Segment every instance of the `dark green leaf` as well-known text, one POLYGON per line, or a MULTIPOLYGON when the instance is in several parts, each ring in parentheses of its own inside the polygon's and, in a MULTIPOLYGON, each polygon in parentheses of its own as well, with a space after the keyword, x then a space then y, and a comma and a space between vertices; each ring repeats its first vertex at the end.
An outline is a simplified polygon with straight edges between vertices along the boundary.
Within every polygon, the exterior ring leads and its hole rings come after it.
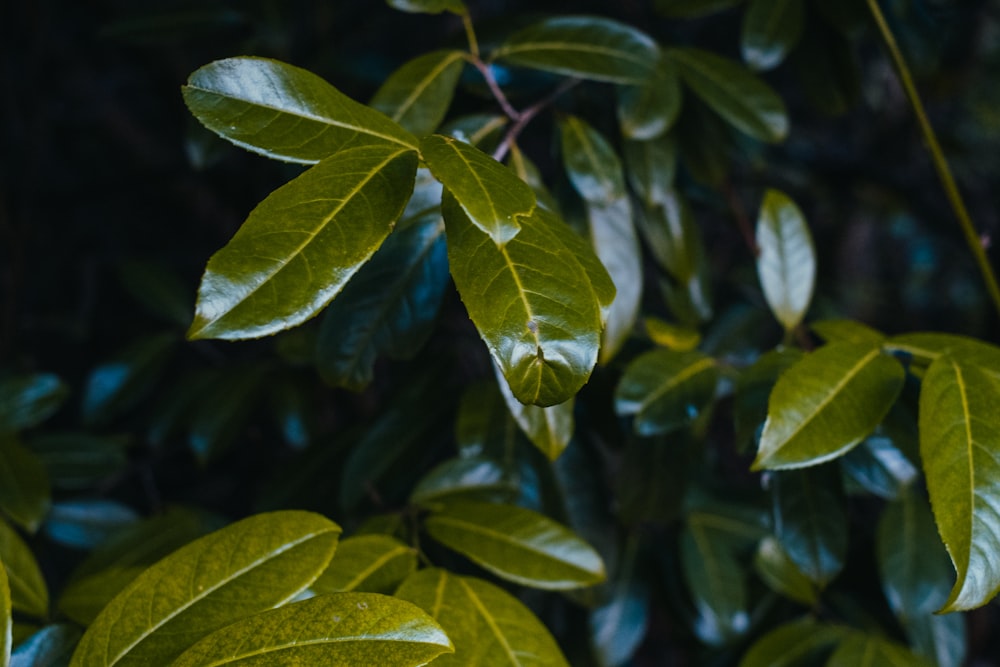
MULTIPOLYGON (((801 40, 789 59, 794 68, 799 88, 814 108, 822 114, 833 116, 846 113, 857 104, 862 92, 862 68, 855 53, 855 40, 850 39, 822 21, 812 20, 807 22, 804 32, 809 38, 801 40)), ((870 13, 862 0, 833 0, 829 2, 820 1, 811 4, 818 7, 823 4, 841 6, 853 4, 860 6, 864 16, 870 13)))
POLYGON ((664 16, 672 18, 695 18, 722 11, 740 4, 744 0, 655 0, 655 9, 664 16))
POLYGON ((466 6, 462 0, 387 0, 388 5, 398 10, 411 13, 423 13, 436 14, 446 11, 459 15, 467 14, 466 6))
POLYGON ((512 393, 499 368, 494 365, 500 391, 514 420, 532 443, 550 460, 554 461, 568 445, 574 430, 574 398, 563 403, 547 407, 522 404, 512 393))
POLYGON ((163 263, 150 259, 139 260, 135 259, 123 262, 119 267, 120 283, 138 303, 143 305, 152 314, 172 324, 186 328, 190 322, 191 303, 189 289, 180 278, 163 263))
POLYGON ((774 537, 769 536, 762 540, 759 545, 754 560, 754 568, 760 578, 774 591, 800 603, 810 606, 814 606, 818 600, 818 592, 815 585, 796 565, 788 556, 774 537))
POLYGON ((352 537, 341 541, 334 557, 327 569, 313 582, 311 588, 318 593, 334 593, 350 591, 382 593, 389 594, 408 576, 417 568, 417 554, 415 549, 390 536, 373 534, 352 537))
POLYGON ((620 160, 610 143, 596 130, 580 118, 573 116, 564 116, 559 123, 563 163, 568 176, 576 190, 585 201, 598 204, 611 204, 625 195, 625 182, 620 160))
POLYGON ((848 634, 840 642, 837 648, 826 663, 826 667, 931 667, 931 663, 921 658, 905 647, 882 637, 854 631, 848 634))
POLYGON ((449 136, 485 150, 492 150, 499 141, 501 130, 511 121, 505 115, 482 113, 480 114, 471 114, 458 117, 446 123, 440 130, 440 134, 449 136))
POLYGON ((516 143, 509 143, 509 157, 508 166, 519 178, 530 186, 535 194, 538 205, 558 215, 559 206, 547 188, 538 167, 523 153, 516 143))
POLYGON ((886 341, 885 346, 888 351, 900 352, 910 355, 920 364, 929 365, 940 356, 951 353, 977 361, 977 365, 989 367, 992 374, 997 374, 1000 367, 1000 347, 969 337, 950 334, 930 333, 921 332, 895 336, 886 341))
POLYGON ((371 664, 388 667, 415 667, 426 664, 441 654, 453 652, 452 644, 442 630, 428 615, 412 604, 392 597, 370 593, 342 593, 316 597, 241 619, 208 635, 186 651, 172 664, 176 667, 217 666, 235 664, 247 666, 284 665, 353 665, 371 664))
POLYGON ((504 166, 478 149, 462 141, 439 135, 430 135, 421 141, 421 154, 434 176, 441 181, 473 224, 491 237, 499 249, 518 234, 523 218, 530 215, 536 204, 535 195, 529 186, 504 166))
POLYGON ((814 657, 816 653, 833 645, 845 634, 845 630, 836 626, 819 624, 816 620, 807 617, 778 627, 761 637, 747 652, 739 663, 740 667, 789 667, 802 664, 819 664, 815 662, 804 662, 805 658, 814 657))
POLYGON ((783 550, 801 572, 822 588, 839 573, 845 561, 848 539, 848 523, 838 479, 826 468, 810 468, 777 473, 773 480, 776 499, 774 507, 774 524, 777 538, 783 550))
POLYGON ((143 338, 134 342, 109 361, 98 366, 89 374, 82 401, 82 412, 84 421, 90 424, 100 424, 108 422, 136 405, 156 384, 177 340, 173 332, 143 338))
POLYGON ((257 206, 230 242, 209 260, 199 291, 195 319, 188 333, 190 338, 244 339, 265 336, 301 323, 320 311, 379 247, 402 212, 412 190, 417 163, 416 153, 393 144, 383 144, 345 150, 323 161, 272 193, 257 206))
POLYGON ((589 620, 591 641, 601 667, 616 667, 627 664, 644 639, 649 623, 649 589, 637 569, 637 550, 634 546, 634 536, 621 561, 614 579, 610 584, 610 593, 600 606, 591 611, 589 620))
POLYGON ((188 544, 144 571, 111 601, 88 628, 73 656, 72 666, 168 664, 194 642, 229 623, 287 602, 307 588, 326 567, 332 557, 340 531, 337 525, 316 514, 294 511, 286 511, 252 516, 188 544))
POLYGON ((12 609, 37 618, 46 618, 48 613, 48 591, 43 577, 33 554, 15 530, 0 518, 0 559, 5 569, 9 586, 12 609))
POLYGON ((527 27, 510 36, 494 53, 494 57, 513 64, 575 77, 616 83, 641 84, 652 76, 660 55, 656 42, 646 34, 629 26, 607 18, 584 16, 561 16, 547 19, 527 27))
POLYGON ((702 641, 712 645, 721 645, 744 634, 749 628, 750 618, 747 610, 746 569, 736 558, 735 547, 731 538, 727 533, 714 527, 711 515, 695 512, 690 515, 680 538, 680 556, 685 579, 696 607, 695 632, 702 641))
POLYGON ((387 353, 394 358, 411 358, 428 339, 449 281, 444 226, 439 213, 432 213, 398 229, 390 236, 367 264, 363 266, 324 313, 317 343, 317 368, 326 382, 359 391, 371 382, 375 360, 379 353, 387 353))
POLYGON ((54 624, 47 626, 36 632, 18 646, 11 657, 10 667, 61 667, 67 665, 76 646, 82 634, 81 630, 69 624, 54 624))
POLYGON ((782 348, 764 353, 752 366, 742 372, 737 380, 734 407, 734 417, 737 442, 737 446, 742 452, 750 444, 756 445, 758 434, 767 416, 768 399, 775 383, 782 373, 803 357, 802 352, 794 348, 782 348))
POLYGON ((750 0, 743 18, 741 41, 741 50, 743 58, 752 68, 759 70, 767 70, 778 66, 799 41, 803 31, 805 9, 804 0, 750 0))
POLYGON ((441 656, 435 662, 435 667, 507 667, 516 665, 523 667, 569 667, 559 647, 546 628, 524 604, 505 591, 481 579, 459 576, 440 569, 426 568, 410 576, 395 593, 396 597, 412 602, 432 615, 441 625, 455 646, 455 654, 441 656))
POLYGON ((510 498, 516 495, 517 485, 505 475, 503 468, 494 460, 478 456, 465 456, 444 461, 424 476, 417 484, 410 498, 411 502, 419 505, 430 506, 456 496, 471 497, 488 500, 495 495, 510 498))
POLYGON ((44 465, 53 485, 59 488, 76 490, 90 487, 120 472, 127 463, 126 447, 128 443, 128 436, 96 436, 83 433, 44 433, 33 437, 25 444, 44 465))
POLYGON ((617 106, 617 114, 623 137, 635 140, 652 140, 664 134, 675 122, 680 112, 682 97, 679 77, 674 63, 662 57, 658 62, 652 77, 640 85, 625 86, 618 89, 617 106))
POLYGON ((770 189, 766 191, 757 223, 756 240, 759 252, 757 259, 758 274, 765 298, 777 320, 783 325, 786 331, 792 331, 801 321, 811 301, 816 276, 816 257, 810 232, 801 210, 788 196, 778 190, 770 189))
POLYGON ((808 326, 827 343, 842 341, 862 344, 867 343, 879 343, 886 339, 884 334, 862 323, 852 320, 833 319, 814 322, 808 326))
POLYGON ((51 502, 51 490, 48 474, 43 464, 34 453, 27 449, 12 435, 0 435, 0 509, 15 522, 33 534, 38 528, 49 509, 51 502))
POLYGON ((866 439, 857 447, 848 452, 841 460, 842 466, 847 479, 859 488, 888 500, 898 497, 902 489, 913 482, 920 472, 895 445, 890 439, 883 436, 873 436, 866 439))
POLYGON ((268 405, 274 422, 280 431, 284 441, 290 448, 297 450, 305 449, 312 441, 316 430, 315 419, 319 411, 313 386, 292 377, 286 377, 269 384, 267 391, 268 405))
POLYGON ((423 136, 434 132, 446 115, 465 61, 465 54, 459 51, 442 50, 424 54, 408 62, 394 72, 380 87, 370 102, 370 106, 384 113, 405 129, 417 136, 423 136))
POLYGON ((734 127, 748 135, 765 142, 773 143, 782 141, 788 133, 788 117, 783 101, 769 86, 743 66, 736 62, 707 51, 691 48, 675 48, 667 51, 668 56, 674 61, 685 84, 710 107, 734 127))
POLYGON ((446 195, 443 203, 448 239, 448 251, 451 273, 468 312, 518 400, 544 406, 562 403, 573 397, 588 379, 597 359, 601 327, 600 305, 587 269, 567 245, 572 231, 545 209, 536 208, 533 215, 525 220, 520 233, 500 248, 473 224, 455 199, 446 195))
POLYGON ((634 430, 641 435, 664 433, 680 428, 696 419, 712 400, 719 374, 716 361, 697 351, 683 352, 661 349, 656 349, 639 356, 629 364, 616 390, 615 397, 615 410, 620 416, 635 415, 634 430))
POLYGON ((657 262, 680 284, 688 283, 695 277, 703 260, 703 249, 698 229, 691 209, 686 199, 677 191, 672 188, 662 188, 657 193, 658 201, 638 217, 639 227, 648 246, 657 262))
POLYGON ((195 71, 183 89, 184 100, 192 114, 206 127, 236 145, 272 158, 308 164, 316 163, 342 150, 369 144, 380 144, 386 152, 417 148, 417 139, 380 113, 348 98, 314 73, 281 62, 257 57, 238 57, 213 62, 195 71))
POLYGON ((678 157, 676 140, 672 132, 648 141, 625 141, 623 148, 627 177, 632 188, 648 209, 664 203, 668 197, 674 196, 673 186, 676 174, 678 157))
POLYGON ((203 464, 216 459, 237 439, 256 406, 259 393, 267 374, 265 368, 258 366, 231 368, 216 377, 194 408, 190 420, 188 443, 197 460, 203 464))
POLYGON ((842 455, 871 433, 888 412, 902 388, 905 376, 902 366, 892 357, 882 354, 878 344, 831 343, 807 355, 784 372, 775 385, 769 401, 768 413, 753 469, 785 469, 817 464, 842 455))
POLYGON ((599 583, 605 579, 604 565, 594 549, 565 527, 538 513, 515 506, 463 501, 446 505, 431 515, 425 523, 428 533, 436 540, 461 553, 498 576, 524 585, 551 590, 566 590, 599 583))
POLYGON ((28 429, 41 423, 57 411, 69 393, 68 387, 54 374, 35 374, 33 375, 9 377, 0 382, 0 433, 12 432, 28 429))
POLYGON ((91 549, 104 543, 111 537, 138 520, 138 515, 133 509, 116 501, 104 499, 87 499, 83 500, 61 501, 54 503, 42 527, 43 531, 52 541, 66 546, 84 549, 91 549))
POLYGON ((11 593, 7 574, 1 557, 0 560, 0 666, 8 667, 13 643, 12 630, 12 614, 11 593))

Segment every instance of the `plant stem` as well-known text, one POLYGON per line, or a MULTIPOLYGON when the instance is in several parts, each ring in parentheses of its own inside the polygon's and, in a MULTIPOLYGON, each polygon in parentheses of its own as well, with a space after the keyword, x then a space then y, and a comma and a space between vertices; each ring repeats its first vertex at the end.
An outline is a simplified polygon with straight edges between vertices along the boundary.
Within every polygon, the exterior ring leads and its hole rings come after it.
POLYGON ((509 129, 492 156, 498 161, 502 161, 522 130, 538 113, 551 104, 560 96, 579 83, 580 79, 566 79, 549 95, 529 107, 518 113, 514 123, 509 129))
POLYGON ((462 20, 469 46, 470 53, 478 60, 480 55, 478 41, 475 33, 470 14, 466 11, 462 16, 462 20))
POLYGON ((934 165, 953 210, 959 222, 968 245, 978 265, 984 281, 997 310, 1000 314, 1000 287, 981 241, 972 222, 962 197, 927 116, 908 67, 880 8, 876 0, 867 0, 868 5, 893 61, 903 87, 914 111, 931 155, 934 165))

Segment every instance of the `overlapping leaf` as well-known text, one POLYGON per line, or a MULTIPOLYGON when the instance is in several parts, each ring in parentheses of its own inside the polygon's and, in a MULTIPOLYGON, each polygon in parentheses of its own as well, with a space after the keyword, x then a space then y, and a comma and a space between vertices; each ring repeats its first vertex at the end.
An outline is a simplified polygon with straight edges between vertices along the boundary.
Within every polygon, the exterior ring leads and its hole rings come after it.
POLYGON ((82 634, 81 630, 70 624, 60 623, 46 626, 33 634, 18 646, 11 656, 10 667, 64 667, 69 660, 82 634))
POLYGON ((192 338, 242 339, 263 336, 300 324, 324 307, 379 247, 402 212, 412 190, 417 163, 415 153, 392 143, 345 150, 327 159, 272 193, 256 208, 230 242, 209 260, 199 291, 195 318, 188 335, 192 338))
POLYGON ((405 129, 418 137, 433 133, 444 118, 451 103, 455 88, 462 70, 465 56, 462 52, 442 50, 424 54, 408 62, 394 72, 380 87, 370 102, 370 106, 384 113, 405 129))
POLYGON ((342 150, 368 144, 417 149, 416 139, 384 115, 349 98, 318 76, 308 71, 282 62, 257 57, 238 57, 213 62, 195 71, 183 89, 184 99, 190 111, 206 127, 236 145, 272 158, 308 164, 316 163, 342 150))
POLYGON ((680 112, 682 100, 680 81, 675 65, 668 59, 660 58, 652 76, 642 84, 620 87, 617 92, 617 114, 623 137, 630 139, 644 141, 652 140, 664 134, 675 122, 680 112))
POLYGON ((678 155, 676 139, 671 132, 654 139, 646 141, 625 141, 624 146, 624 155, 628 180, 633 190, 639 197, 648 209, 660 204, 673 194, 673 185, 677 169, 678 155))
POLYGON ((846 634, 826 663, 826 667, 931 667, 932 663, 918 656, 904 646, 880 636, 855 631, 846 634))
POLYGON ((799 570, 822 588, 838 574, 845 563, 848 541, 848 522, 838 478, 827 468, 817 467, 802 470, 786 471, 779 474, 774 481, 774 523, 776 535, 782 549, 799 570))
POLYGON ((575 402, 572 398, 563 403, 547 407, 522 404, 512 393, 499 368, 494 364, 500 391, 514 420, 532 443, 550 460, 555 460, 569 444, 574 431, 574 408, 575 402))
POLYGON ((808 617, 779 626, 762 637, 748 650, 739 663, 740 667, 790 667, 801 664, 805 658, 814 657, 818 653, 827 649, 838 642, 847 633, 846 629, 837 626, 821 624, 811 617, 808 617))
POLYGON ((805 605, 814 606, 818 600, 818 593, 816 585, 804 574, 785 552, 778 540, 770 536, 760 541, 754 560, 754 568, 760 578, 773 590, 805 605))
POLYGON ((417 484, 410 498, 413 503, 428 506, 432 506, 441 501, 458 496, 488 499, 492 496, 513 497, 518 491, 516 482, 508 477, 499 463, 489 458, 473 455, 449 459, 443 462, 426 474, 417 484))
POLYGON ((715 360, 697 351, 681 352, 663 349, 656 349, 639 356, 629 364, 615 392, 615 410, 620 415, 635 415, 634 428, 637 434, 648 435, 668 432, 684 426, 695 419, 713 398, 718 377, 718 368, 715 360))
POLYGON ((741 38, 741 49, 744 60, 753 68, 759 70, 769 70, 780 64, 801 37, 804 25, 805 7, 803 0, 750 0, 744 15, 741 38))
POLYGON ((815 281, 816 261, 811 235, 803 215, 797 205, 786 194, 770 188, 765 194, 757 224, 756 240, 759 251, 757 259, 758 274, 765 298, 774 315, 787 331, 793 330, 803 318, 811 300, 815 281))
POLYGON ((6 572, 10 593, 12 609, 37 618, 47 618, 49 601, 47 586, 33 554, 15 530, 0 518, 0 557, 6 572))
POLYGON ((49 476, 43 464, 36 455, 26 448, 13 435, 0 435, 0 509, 15 522, 30 532, 35 532, 51 506, 51 490, 49 476))
POLYGON ((697 612, 694 629, 699 638, 710 645, 721 645, 743 634, 748 630, 750 619, 747 607, 748 601, 745 569, 736 558, 735 546, 731 537, 725 531, 714 528, 711 520, 701 521, 702 513, 691 513, 680 539, 680 556, 685 580, 690 590, 697 612))
POLYGON ((351 591, 381 593, 390 593, 408 576, 416 569, 417 555, 414 549, 389 535, 356 535, 341 541, 334 558, 328 567, 313 583, 311 588, 318 593, 334 593, 351 591))

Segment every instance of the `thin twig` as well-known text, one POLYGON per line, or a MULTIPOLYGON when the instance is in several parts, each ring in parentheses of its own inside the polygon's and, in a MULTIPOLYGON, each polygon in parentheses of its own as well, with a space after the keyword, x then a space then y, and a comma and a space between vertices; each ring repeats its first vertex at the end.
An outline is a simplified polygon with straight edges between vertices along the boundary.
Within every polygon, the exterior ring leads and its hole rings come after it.
POLYGON ((470 62, 479 70, 483 77, 493 96, 505 114, 512 120, 516 122, 520 119, 521 114, 513 107, 500 87, 494 75, 490 66, 477 57, 473 57, 470 62))
POLYGON ((565 80, 547 96, 519 113, 514 123, 508 130, 503 139, 494 152, 493 158, 501 162, 523 129, 536 115, 549 106, 559 97, 579 83, 579 79, 572 78, 565 80))

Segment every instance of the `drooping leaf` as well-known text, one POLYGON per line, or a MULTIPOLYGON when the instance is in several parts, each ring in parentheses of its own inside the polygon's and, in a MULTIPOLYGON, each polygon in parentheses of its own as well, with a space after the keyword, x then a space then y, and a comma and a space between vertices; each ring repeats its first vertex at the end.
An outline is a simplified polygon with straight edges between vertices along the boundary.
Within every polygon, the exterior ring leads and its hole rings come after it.
POLYGON ((75 490, 91 487, 121 471, 127 463, 126 447, 128 443, 127 436, 99 436, 73 432, 47 432, 31 437, 25 445, 44 465, 53 486, 58 488, 75 490))
POLYGON ((69 389, 56 375, 43 373, 33 375, 8 377, 0 382, 0 433, 6 433, 25 430, 37 425, 45 420, 57 411, 68 395, 69 389))
POLYGON ((199 291, 195 319, 188 333, 190 338, 244 339, 264 336, 300 324, 323 308, 379 247, 402 212, 412 190, 417 161, 415 153, 392 143, 349 149, 328 158, 276 190, 257 206, 230 242, 209 260, 199 291))
POLYGON ((446 193, 443 204, 448 240, 448 255, 452 275, 466 308, 517 399, 524 403, 548 406, 566 402, 585 384, 597 360, 601 326, 600 305, 588 272, 565 241, 573 231, 544 209, 536 208, 531 217, 524 220, 520 233, 501 248, 472 223, 456 200, 446 193))
POLYGON ((634 426, 635 432, 641 435, 664 433, 680 428, 696 419, 713 398, 719 374, 715 360, 697 351, 681 352, 663 349, 656 349, 639 356, 629 364, 615 392, 615 410, 620 416, 635 415, 634 426))
POLYGON ((661 204, 672 195, 678 160, 677 140, 672 132, 648 141, 625 141, 623 147, 627 178, 632 189, 649 209, 661 204))
POLYGON ((442 506, 425 521, 425 528, 434 539, 459 552, 500 577, 524 585, 551 590, 566 590, 599 583, 605 579, 604 564, 595 550, 567 528, 536 512, 516 506, 464 501, 442 506))
POLYGON ((406 12, 413 13, 421 13, 436 14, 446 11, 459 15, 467 13, 467 8, 462 0, 387 0, 387 4, 395 9, 406 12))
POLYGON ((547 407, 522 404, 512 393, 499 368, 494 364, 499 389, 514 420, 525 435, 548 459, 554 461, 568 445, 574 431, 574 398, 563 403, 547 407))
POLYGON ((421 155, 436 178, 440 180, 471 222, 483 232, 489 235, 497 246, 501 247, 517 235, 521 227, 521 219, 531 213, 536 204, 535 196, 529 185, 512 173, 501 164, 475 147, 453 138, 432 134, 421 141, 421 155))
POLYGON ((800 571, 796 564, 791 560, 782 548, 777 539, 770 536, 760 541, 754 560, 754 568, 760 578, 774 591, 796 601, 809 606, 815 605, 818 600, 818 592, 814 583, 800 571))
POLYGON ((931 663, 917 655, 904 646, 880 636, 855 631, 846 634, 826 663, 826 667, 931 667, 931 663))
POLYGON ((412 492, 410 499, 413 503, 429 507, 456 496, 471 497, 483 500, 492 500, 494 495, 499 500, 509 500, 517 495, 517 484, 506 475, 500 464, 493 460, 482 456, 465 456, 444 461, 421 478, 412 492))
POLYGON ((0 560, 0 667, 8 667, 13 644, 12 629, 12 609, 10 588, 6 571, 1 557, 0 560))
POLYGON ((64 667, 68 662, 82 634, 81 630, 70 624, 60 623, 46 626, 33 634, 16 648, 11 656, 10 667, 64 667))
POLYGON ((444 118, 450 106, 456 85, 463 68, 465 55, 459 51, 442 50, 424 54, 408 62, 394 72, 380 87, 370 102, 370 106, 386 114, 406 130, 419 137, 433 133, 444 118))
POLYGON ((808 469, 780 472, 774 479, 774 523, 776 536, 784 552, 800 571, 822 588, 839 573, 845 562, 848 540, 848 522, 838 478, 826 468, 806 468, 808 469))
POLYGON ((646 209, 642 215, 638 216, 639 227, 648 247, 656 260, 678 283, 687 284, 695 278, 703 261, 703 249, 700 236, 690 207, 686 199, 677 191, 672 188, 664 188, 657 193, 658 199, 654 206, 646 209))
POLYGON ((739 663, 740 667, 790 667, 801 664, 805 658, 814 657, 818 653, 838 642, 845 634, 845 629, 831 625, 821 624, 811 617, 806 617, 780 626, 772 630, 752 645, 739 663))
POLYGON ((15 530, 0 518, 0 561, 5 569, 9 586, 12 609, 37 618, 46 618, 48 613, 48 590, 44 579, 33 554, 15 530))
POLYGON ((206 636, 171 663, 176 667, 195 667, 205 665, 227 665, 262 666, 269 665, 349 665, 376 664, 387 667, 415 667, 426 664, 438 656, 453 651, 452 643, 435 621, 413 604, 393 597, 371 593, 342 593, 316 597, 241 619, 206 636))
POLYGON ((646 141, 654 139, 664 134, 675 122, 680 112, 682 97, 679 77, 675 66, 669 59, 660 58, 652 76, 642 84, 620 87, 617 92, 617 114, 622 135, 628 139, 646 141))
POLYGON ((123 529, 135 523, 139 518, 137 513, 131 507, 110 499, 81 499, 59 501, 54 503, 42 527, 43 532, 54 542, 70 547, 85 549, 91 549, 103 543, 123 529))
POLYGON ((782 141, 788 133, 788 117, 783 101, 772 88, 739 63, 707 51, 691 48, 674 48, 667 51, 667 55, 676 65, 684 83, 711 108, 735 128, 748 135, 765 142, 774 143, 782 141))
POLYGON ((523 603, 505 591, 481 579, 456 575, 442 569, 426 568, 411 575, 396 591, 395 596, 413 603, 425 610, 439 623, 454 645, 455 653, 438 657, 434 667, 476 666, 481 667, 568 667, 568 663, 548 630, 523 603))
POLYGON ((338 546, 335 556, 328 567, 313 583, 311 588, 318 593, 334 593, 350 591, 390 594, 408 576, 417 568, 417 554, 413 548, 388 535, 372 535, 355 536, 342 540, 338 546))
POLYGON ((860 445, 849 452, 840 460, 847 480, 858 488, 886 499, 893 499, 899 496, 902 491, 918 477, 920 471, 889 438, 882 436, 872 436, 864 440, 860 445))
POLYGON ((624 24, 607 18, 587 16, 560 16, 543 20, 520 30, 512 35, 493 53, 493 57, 513 64, 575 77, 615 83, 641 84, 653 75, 660 53, 655 41, 643 32, 624 24))
POLYGON ((743 371, 737 380, 734 407, 734 418, 738 449, 743 452, 750 444, 755 445, 761 428, 767 417, 768 399, 776 381, 782 373, 802 358, 802 352, 795 348, 782 348, 764 353, 752 366, 743 371))
POLYGON ((432 213, 407 224, 390 235, 368 263, 363 266, 324 313, 317 342, 317 368, 326 382, 359 391, 372 381, 374 361, 381 352, 396 358, 410 358, 420 349, 430 334, 449 280, 443 221, 438 213, 432 213))
POLYGON ((380 144, 386 152, 418 148, 416 139, 384 115, 349 98, 318 76, 306 70, 278 61, 253 57, 238 57, 213 62, 195 71, 182 91, 188 108, 205 127, 240 147, 277 159, 313 165, 340 151, 368 144, 380 144))
POLYGON ((88 628, 73 656, 72 666, 167 664, 199 639, 232 622, 289 601, 310 585, 327 566, 333 554, 340 531, 337 525, 318 515, 299 511, 283 511, 252 516, 192 542, 145 570, 111 601, 88 628))
POLYGON ((725 10, 740 4, 744 0, 655 0, 654 5, 658 13, 669 18, 696 18, 725 10))
POLYGON ((0 435, 0 510, 25 529, 33 533, 37 530, 49 509, 51 504, 51 490, 49 476, 43 464, 34 453, 27 449, 12 435, 0 435))
POLYGON ((167 333, 142 338, 127 347, 112 359, 94 368, 88 377, 82 401, 82 412, 85 423, 102 425, 136 405, 152 388, 159 381, 159 377, 177 340, 175 334, 167 333))
POLYGON ((902 366, 892 357, 882 354, 878 344, 844 343, 831 343, 809 354, 789 368, 780 376, 770 396, 768 413, 753 469, 785 469, 817 464, 834 458, 846 452, 871 433, 888 412, 902 388, 905 376, 902 366))
POLYGON ((746 568, 737 560, 733 542, 726 532, 714 528, 711 521, 701 521, 702 514, 695 512, 689 516, 680 538, 680 554, 684 577, 693 599, 696 610, 695 626, 694 630, 700 640, 714 646, 721 645, 742 635, 749 629, 750 618, 747 608, 746 568))
POLYGON ((1000 548, 1000 417, 996 407, 1000 394, 1000 366, 980 366, 979 359, 956 352, 942 354, 929 366, 921 387, 919 417, 921 457, 935 519, 941 536, 957 572, 955 584, 941 611, 967 610, 983 605, 1000 590, 1000 565, 993 556, 1000 548))
POLYGON ((609 204, 625 195, 625 183, 621 162, 611 144, 596 130, 585 121, 575 116, 566 116, 561 118, 559 124, 563 165, 570 180, 581 197, 587 202, 601 204, 609 204))
POLYGON ((805 9, 804 0, 750 0, 743 18, 741 41, 741 50, 744 61, 756 70, 769 70, 779 65, 798 42, 803 32, 805 9))
POLYGON ((756 240, 759 251, 757 259, 758 276, 767 302, 776 318, 788 332, 793 330, 803 318, 811 301, 816 273, 816 257, 810 232, 800 209, 788 196, 778 190, 770 189, 765 193, 757 225, 756 240))

